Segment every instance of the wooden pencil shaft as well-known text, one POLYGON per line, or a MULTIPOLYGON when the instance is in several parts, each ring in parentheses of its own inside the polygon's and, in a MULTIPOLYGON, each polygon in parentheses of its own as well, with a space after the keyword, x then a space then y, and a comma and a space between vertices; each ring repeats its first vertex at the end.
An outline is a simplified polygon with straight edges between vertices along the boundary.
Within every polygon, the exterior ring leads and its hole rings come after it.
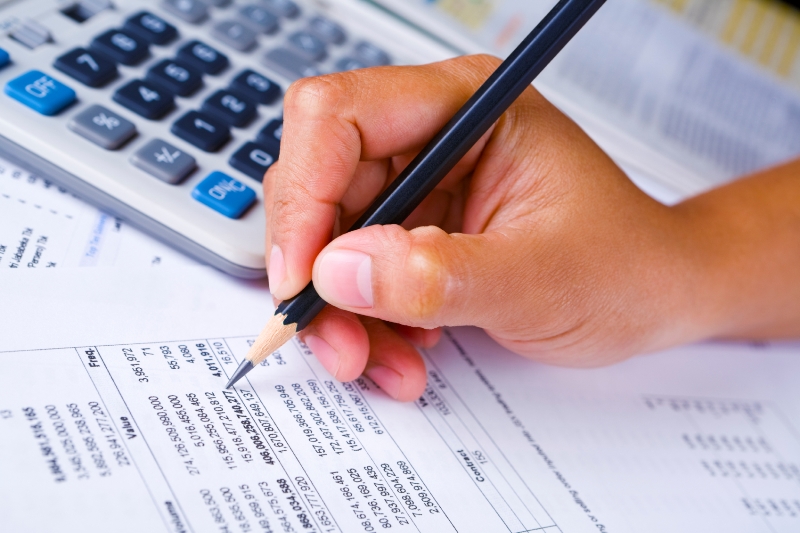
MULTIPOLYGON (((400 224, 455 166, 534 80, 539 74, 605 2, 605 0, 561 0, 498 68, 480 88, 375 201, 348 231, 359 229, 373 225, 400 224)), ((310 282, 297 296, 281 303, 275 313, 287 316, 283 324, 295 323, 299 332, 326 306, 310 282)))

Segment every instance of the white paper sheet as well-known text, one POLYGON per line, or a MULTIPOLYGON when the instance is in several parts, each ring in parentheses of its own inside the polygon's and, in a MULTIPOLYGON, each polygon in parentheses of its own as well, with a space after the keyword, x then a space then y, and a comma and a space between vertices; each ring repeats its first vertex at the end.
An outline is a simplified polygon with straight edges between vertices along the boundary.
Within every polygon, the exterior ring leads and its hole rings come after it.
POLYGON ((222 388, 271 308, 264 284, 242 283, 204 269, 151 269, 136 277, 117 269, 69 269, 21 272, 0 278, 0 366, 0 515, 4 531, 292 531, 629 532, 792 532, 800 529, 800 390, 800 346, 706 345, 641 357, 613 367, 593 370, 560 369, 534 364, 499 348, 477 329, 450 329, 439 346, 425 353, 430 385, 419 401, 405 405, 390 400, 366 378, 345 385, 333 381, 300 342, 292 341, 232 393, 222 388))
POLYGON ((34 175, 0 158, 0 271, 9 268, 40 268, 90 266, 120 266, 183 265, 196 264, 193 260, 75 197, 42 177, 34 175))

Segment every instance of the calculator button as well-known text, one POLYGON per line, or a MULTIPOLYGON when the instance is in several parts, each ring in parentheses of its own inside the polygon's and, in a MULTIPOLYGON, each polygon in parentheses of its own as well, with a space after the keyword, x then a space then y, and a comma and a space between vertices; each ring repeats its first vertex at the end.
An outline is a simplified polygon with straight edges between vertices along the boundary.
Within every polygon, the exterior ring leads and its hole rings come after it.
POLYGON ((178 184, 197 167, 195 159, 174 146, 159 139, 153 139, 131 156, 130 161, 134 166, 163 181, 170 184, 178 184))
POLYGON ((0 68, 2 68, 7 65, 10 61, 10 55, 6 51, 1 48, 0 49, 0 68))
POLYGON ((94 38, 91 44, 91 48, 108 56, 118 62, 124 65, 136 65, 145 59, 149 53, 146 42, 125 31, 112 29, 94 38))
POLYGON ((252 28, 257 31, 268 34, 277 30, 279 25, 277 16, 271 12, 257 5, 246 5, 239 12, 241 19, 252 28))
POLYGON ((162 86, 179 96, 189 96, 202 86, 202 74, 193 68, 175 61, 169 60, 163 60, 158 63, 149 69, 146 79, 162 86))
POLYGON ((362 61, 351 57, 345 57, 338 60, 335 64, 335 68, 337 72, 341 72, 360 69, 368 67, 369 66, 362 61))
POLYGON ((294 50, 307 59, 314 61, 321 61, 326 55, 326 47, 324 42, 310 33, 304 31, 300 31, 293 34, 289 37, 288 41, 294 50))
POLYGON ((341 26, 327 18, 319 16, 314 16, 309 22, 308 27, 308 31, 324 41, 331 44, 342 44, 346 39, 346 34, 344 30, 341 26))
POLYGON ((293 18, 300 14, 300 9, 297 4, 290 0, 264 0, 263 2, 264 6, 275 14, 282 17, 293 18))
POLYGON ((102 87, 118 76, 116 63, 103 54, 81 48, 77 48, 58 57, 54 63, 55 68, 84 84, 91 87, 102 87))
POLYGON ((49 116, 54 115, 73 103, 76 99, 76 94, 74 90, 37 70, 32 70, 6 83, 4 90, 6 94, 43 115, 49 116))
POLYGON ((280 48, 269 51, 262 59, 264 64, 292 80, 296 80, 300 78, 320 75, 321 72, 314 63, 302 57, 294 51, 283 48, 280 48))
POLYGON ((219 41, 239 51, 247 51, 253 48, 256 43, 256 33, 246 26, 239 22, 227 20, 229 21, 222 21, 214 25, 211 30, 211 35, 219 41))
POLYGON ((230 138, 230 133, 227 124, 210 115, 196 111, 190 111, 184 115, 173 124, 171 132, 178 137, 207 152, 214 152, 223 146, 230 138))
POLYGON ((278 147, 275 151, 275 157, 277 160, 282 134, 283 119, 274 119, 258 132, 257 136, 257 140, 262 144, 273 147, 278 147))
POLYGON ((173 109, 174 105, 174 99, 172 95, 160 86, 143 80, 133 80, 116 91, 113 96, 113 100, 145 118, 154 120, 160 118, 173 109))
POLYGON ((159 17, 147 11, 142 11, 128 18, 125 23, 123 29, 152 44, 159 45, 163 45, 168 43, 177 38, 178 34, 177 29, 159 17))
POLYGON ((231 0, 203 0, 207 3, 216 7, 224 7, 230 4, 231 0))
POLYGON ((177 58, 199 69, 206 74, 216 74, 226 68, 229 62, 226 56, 213 48, 197 40, 188 43, 179 49, 177 53, 177 58))
POLYGON ((361 41, 355 46, 354 51, 357 58, 361 60, 369 66, 377 66, 388 65, 391 61, 389 56, 385 51, 370 43, 365 41, 361 41))
POLYGON ((102 106, 98 105, 93 105, 76 116, 68 123, 69 129, 96 144, 108 150, 116 149, 132 138, 136 133, 136 128, 134 124, 102 106))
POLYGON ((206 19, 208 15, 208 8, 207 4, 199 0, 163 0, 161 5, 165 10, 186 22, 194 24, 199 23, 206 19))
POLYGON ((227 217, 237 219, 255 202, 256 194, 251 188, 221 172, 215 171, 195 187, 191 194, 194 199, 227 217))
POLYGON ((281 95, 281 88, 275 82, 264 76, 252 70, 249 69, 242 72, 233 79, 230 88, 261 104, 268 105, 275 101, 281 95))
POLYGON ((251 122, 256 115, 256 108, 254 104, 248 101, 239 95, 225 90, 219 90, 210 96, 203 104, 202 111, 214 116, 234 127, 242 127, 251 122))
POLYGON ((232 167, 240 171, 259 182, 263 181, 264 175, 267 170, 277 159, 278 155, 277 151, 267 146, 263 146, 253 142, 249 142, 244 145, 230 158, 229 163, 232 167))

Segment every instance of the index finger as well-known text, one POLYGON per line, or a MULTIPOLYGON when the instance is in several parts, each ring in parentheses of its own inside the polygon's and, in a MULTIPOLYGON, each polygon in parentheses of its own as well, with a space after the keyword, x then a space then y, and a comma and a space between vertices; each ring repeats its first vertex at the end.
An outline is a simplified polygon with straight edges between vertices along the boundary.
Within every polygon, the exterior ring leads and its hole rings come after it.
POLYGON ((310 281, 314 259, 331 239, 339 203, 349 187, 359 161, 376 160, 417 151, 447 122, 496 67, 499 60, 486 56, 470 56, 419 67, 381 67, 300 80, 288 89, 284 103, 284 124, 280 162, 270 169, 264 181, 267 237, 268 270, 272 294, 281 300, 295 295, 310 281))

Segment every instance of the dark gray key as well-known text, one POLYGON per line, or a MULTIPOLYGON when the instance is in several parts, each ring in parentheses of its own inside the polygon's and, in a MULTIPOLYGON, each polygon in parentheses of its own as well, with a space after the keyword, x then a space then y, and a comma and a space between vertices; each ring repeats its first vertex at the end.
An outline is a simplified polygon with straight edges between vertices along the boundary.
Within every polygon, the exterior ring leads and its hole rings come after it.
POLYGON ((199 0, 162 0, 161 5, 166 11, 189 23, 195 24, 201 22, 207 18, 208 14, 208 8, 207 4, 199 0))
POLYGON ((354 47, 354 52, 357 57, 369 66, 377 66, 388 65, 391 61, 389 55, 384 51, 371 43, 365 41, 361 41, 354 47))
POLYGON ((364 62, 358 59, 351 57, 345 57, 338 60, 335 65, 336 71, 340 72, 360 69, 368 67, 364 62))
POLYGON ((300 14, 300 10, 296 3, 290 0, 264 0, 264 6, 275 14, 279 16, 290 18, 296 17, 300 14))
POLYGON ((224 7, 231 3, 229 2, 232 0, 203 0, 207 3, 216 7, 224 7))
POLYGON ((319 16, 314 16, 309 22, 308 27, 308 31, 324 41, 331 44, 342 44, 346 39, 346 34, 344 30, 341 26, 327 18, 319 16))
POLYGON ((301 78, 320 75, 321 73, 314 63, 299 55, 291 50, 283 48, 279 48, 266 53, 262 60, 264 64, 279 73, 292 80, 296 80, 301 78))
POLYGON ((136 128, 134 124, 102 106, 98 105, 93 105, 76 116, 67 124, 69 129, 96 144, 108 150, 113 150, 118 148, 133 137, 136 133, 136 128))
POLYGON ((256 33, 251 29, 238 21, 227 20, 218 23, 214 25, 211 31, 211 35, 219 41, 239 51, 247 51, 253 48, 256 44, 256 33))
POLYGON ((242 21, 256 31, 268 34, 277 30, 279 26, 278 17, 271 12, 257 5, 246 5, 239 12, 242 21))
POLYGON ((310 33, 303 31, 293 33, 289 38, 288 42, 293 49, 302 56, 313 61, 319 61, 325 58, 326 54, 326 47, 323 41, 310 33))
POLYGON ((196 163, 195 159, 172 145, 159 139, 153 139, 131 156, 130 161, 133 165, 153 176, 167 183, 177 184, 196 168, 196 163))

